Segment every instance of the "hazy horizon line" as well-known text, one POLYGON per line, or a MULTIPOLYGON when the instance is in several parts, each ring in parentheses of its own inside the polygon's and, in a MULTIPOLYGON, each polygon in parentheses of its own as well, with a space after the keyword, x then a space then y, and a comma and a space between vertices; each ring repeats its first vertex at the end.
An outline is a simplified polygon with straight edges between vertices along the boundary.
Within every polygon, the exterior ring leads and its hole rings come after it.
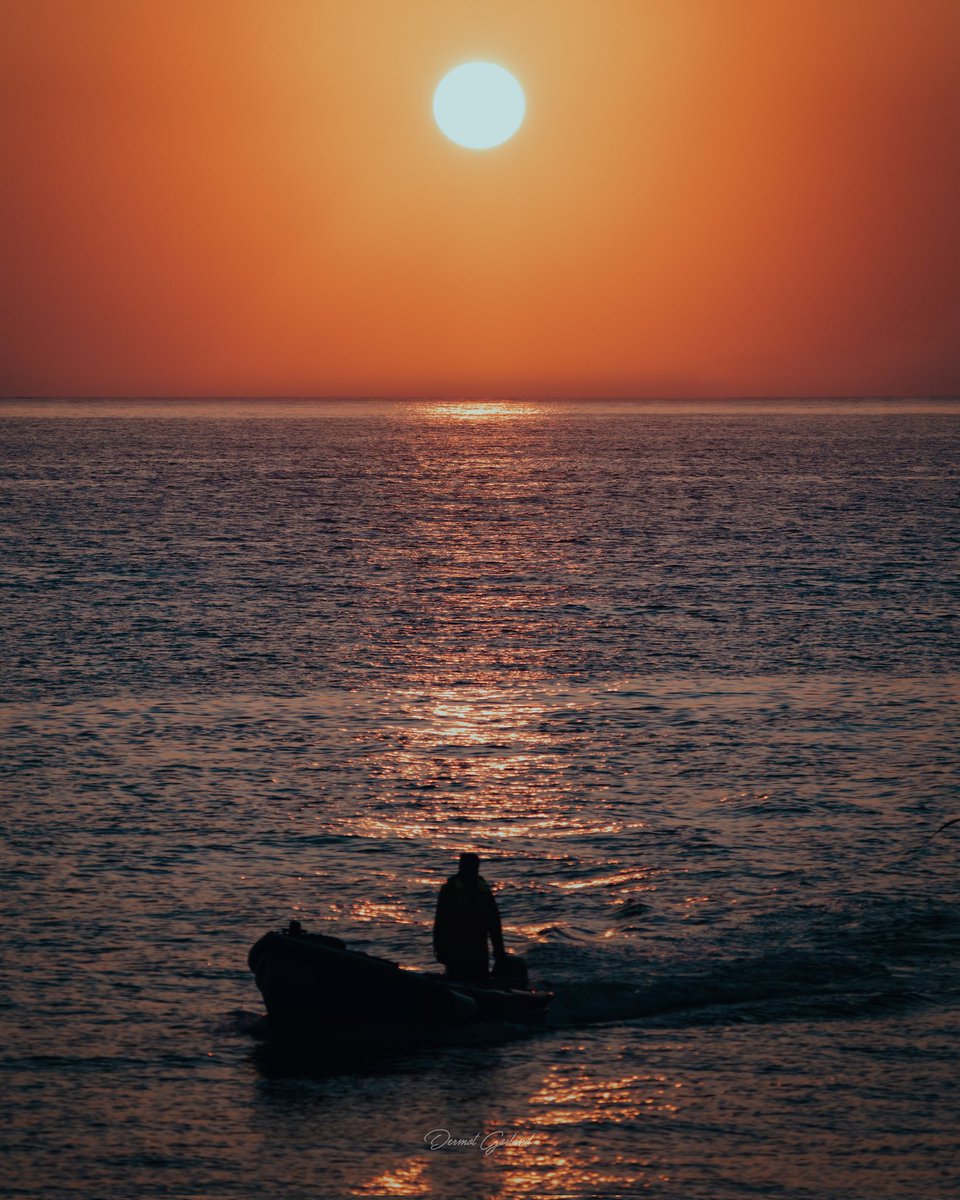
POLYGON ((505 394, 461 395, 452 393, 434 394, 413 393, 327 394, 202 393, 70 394, 0 394, 0 402, 66 402, 117 401, 121 402, 194 401, 278 402, 301 401, 342 403, 347 402, 498 402, 611 403, 622 402, 691 403, 737 401, 797 402, 802 401, 959 401, 960 392, 934 393, 729 393, 686 396, 645 394, 631 395, 505 394))

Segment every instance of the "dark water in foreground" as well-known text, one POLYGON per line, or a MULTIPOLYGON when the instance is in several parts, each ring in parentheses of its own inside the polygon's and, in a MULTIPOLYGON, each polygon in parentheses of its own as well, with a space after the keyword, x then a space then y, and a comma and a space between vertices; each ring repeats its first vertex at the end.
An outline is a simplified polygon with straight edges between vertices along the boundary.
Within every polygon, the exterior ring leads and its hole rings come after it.
POLYGON ((514 405, 449 403, 360 405, 25 404, 0 408, 3 572, 3 969, 0 984, 0 1195, 35 1198, 437 1196, 863 1200, 960 1195, 960 960, 958 862, 958 794, 958 407, 953 405, 514 405), (292 1074, 256 1048, 245 1029, 260 1003, 244 955, 257 935, 293 916, 373 951, 427 966, 433 897, 462 847, 478 848, 498 892, 510 943, 558 996, 552 1026, 535 1036, 459 1046, 328 1078, 292 1074), (487 1145, 429 1150, 424 1137, 437 1129, 487 1145))

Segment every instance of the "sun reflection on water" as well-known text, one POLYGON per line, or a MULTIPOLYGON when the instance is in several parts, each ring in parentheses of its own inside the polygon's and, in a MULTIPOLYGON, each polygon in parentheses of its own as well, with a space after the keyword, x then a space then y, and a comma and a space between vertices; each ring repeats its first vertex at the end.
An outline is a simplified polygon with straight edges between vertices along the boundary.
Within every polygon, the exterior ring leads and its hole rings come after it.
MULTIPOLYGON (((646 879, 650 873, 649 869, 634 868, 629 870, 581 879, 556 881, 555 886, 564 891, 577 891, 597 887, 608 887, 616 885, 628 885, 646 879)), ((620 889, 620 895, 630 893, 655 890, 649 885, 634 887, 625 886, 620 889)))
POLYGON ((543 407, 530 402, 515 400, 456 401, 452 400, 419 403, 410 410, 416 419, 421 420, 425 417, 429 419, 454 422, 459 421, 527 419, 543 414, 543 407))
POLYGON ((618 833, 623 823, 575 802, 579 789, 570 777, 554 725, 559 706, 485 686, 441 686, 431 693, 418 688, 401 689, 392 696, 388 707, 394 718, 388 727, 355 733, 353 739, 377 787, 379 800, 358 812, 355 831, 364 837, 424 840, 440 847, 463 840, 496 844, 506 839, 532 837, 555 839, 573 835, 618 833))
MULTIPOLYGON (((497 1198, 532 1196, 632 1195, 670 1181, 659 1162, 635 1152, 637 1123, 649 1118, 672 1119, 678 1111, 677 1098, 681 1083, 662 1074, 628 1070, 618 1074, 601 1074, 591 1070, 589 1057, 579 1062, 552 1065, 542 1079, 539 1088, 526 1100, 526 1113, 520 1124, 529 1135, 506 1141, 496 1155, 500 1176, 497 1198), (569 1128, 593 1125, 612 1127, 602 1156, 591 1151, 589 1140, 573 1147, 569 1128)), ((581 1045, 562 1046, 561 1053, 584 1053, 588 1048, 581 1045)))
POLYGON ((397 901, 381 901, 365 900, 352 905, 349 914, 352 919, 364 923, 374 923, 386 921, 407 925, 414 923, 414 918, 407 906, 397 901))
POLYGON ((409 1197, 429 1195, 431 1190, 428 1180, 424 1178, 428 1164, 420 1157, 388 1170, 351 1190, 351 1194, 357 1196, 384 1197, 388 1196, 409 1197))
POLYGON ((539 1091, 529 1099, 533 1110, 529 1118, 532 1124, 549 1128, 566 1125, 591 1123, 620 1124, 636 1120, 649 1113, 674 1115, 678 1110, 675 1091, 683 1085, 662 1075, 631 1073, 611 1078, 590 1076, 581 1066, 555 1065, 548 1072, 539 1091))
MULTIPOLYGON (((625 1188, 650 1187, 654 1179, 659 1183, 669 1182, 669 1175, 650 1176, 633 1170, 615 1174, 607 1170, 596 1169, 592 1160, 554 1151, 535 1154, 524 1167, 513 1168, 496 1197, 500 1200, 521 1196, 590 1197, 621 1196, 626 1194, 625 1188)), ((622 1156, 614 1156, 613 1166, 623 1161, 622 1156)))

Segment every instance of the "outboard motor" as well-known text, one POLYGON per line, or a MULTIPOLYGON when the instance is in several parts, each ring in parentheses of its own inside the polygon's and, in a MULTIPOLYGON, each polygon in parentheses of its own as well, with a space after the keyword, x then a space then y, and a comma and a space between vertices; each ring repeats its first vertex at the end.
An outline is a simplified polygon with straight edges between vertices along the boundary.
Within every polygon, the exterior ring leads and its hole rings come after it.
POLYGON ((491 973, 491 982, 495 987, 509 989, 529 990, 529 979, 527 966, 525 960, 519 955, 507 954, 503 959, 496 962, 491 973))

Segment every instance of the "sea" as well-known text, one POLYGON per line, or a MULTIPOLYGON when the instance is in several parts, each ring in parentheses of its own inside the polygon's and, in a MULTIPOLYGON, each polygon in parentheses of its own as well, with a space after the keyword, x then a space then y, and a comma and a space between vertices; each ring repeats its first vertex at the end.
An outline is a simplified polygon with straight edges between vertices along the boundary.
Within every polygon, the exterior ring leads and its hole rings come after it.
POLYGON ((0 405, 2 586, 0 1196, 36 1200, 303 1200, 378 1197, 736 1200, 955 1200, 960 1194, 960 712, 960 402, 948 400, 771 401, 275 400, 7 401, 0 405), (252 1036, 264 1007, 245 959, 254 940, 292 920, 408 966, 430 970, 434 898, 463 850, 477 851, 502 912, 508 945, 556 1000, 543 1029, 500 1028, 358 1061, 304 1061, 252 1036))

